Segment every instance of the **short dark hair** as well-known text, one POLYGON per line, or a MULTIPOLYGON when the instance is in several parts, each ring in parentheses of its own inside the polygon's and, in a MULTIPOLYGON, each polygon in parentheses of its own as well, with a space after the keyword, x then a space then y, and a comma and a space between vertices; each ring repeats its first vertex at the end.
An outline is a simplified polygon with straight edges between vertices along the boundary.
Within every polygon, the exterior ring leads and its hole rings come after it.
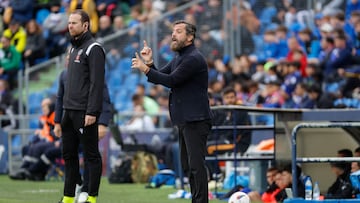
POLYGON ((88 12, 87 14, 84 10, 78 9, 70 13, 73 14, 77 14, 81 16, 81 22, 83 23, 88 22, 89 24, 88 30, 89 28, 90 30, 90 18, 88 14, 88 12))
POLYGON ((196 30, 197 30, 195 25, 192 24, 187 22, 188 21, 182 20, 177 20, 179 21, 175 21, 173 24, 173 25, 184 24, 185 24, 186 34, 189 35, 193 35, 193 39, 192 42, 194 42, 196 35, 196 30))
POLYGON ((349 149, 339 149, 337 153, 343 157, 353 157, 353 154, 351 150, 349 149))
POLYGON ((230 93, 234 93, 236 96, 236 92, 234 88, 230 86, 226 87, 225 88, 222 92, 222 95, 226 95, 230 93))

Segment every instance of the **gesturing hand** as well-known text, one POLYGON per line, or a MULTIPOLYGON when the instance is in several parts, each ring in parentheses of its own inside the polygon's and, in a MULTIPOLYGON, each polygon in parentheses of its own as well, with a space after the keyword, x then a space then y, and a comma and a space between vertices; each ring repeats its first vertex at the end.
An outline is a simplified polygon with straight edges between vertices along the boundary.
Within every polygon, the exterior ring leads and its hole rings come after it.
POLYGON ((135 54, 136 57, 134 58, 132 58, 132 63, 131 68, 134 68, 138 69, 143 72, 148 68, 140 58, 137 52, 135 54))
POLYGON ((152 61, 152 50, 148 45, 146 41, 144 40, 143 42, 144 46, 140 53, 141 57, 144 61, 147 64, 152 63, 153 59, 152 61))

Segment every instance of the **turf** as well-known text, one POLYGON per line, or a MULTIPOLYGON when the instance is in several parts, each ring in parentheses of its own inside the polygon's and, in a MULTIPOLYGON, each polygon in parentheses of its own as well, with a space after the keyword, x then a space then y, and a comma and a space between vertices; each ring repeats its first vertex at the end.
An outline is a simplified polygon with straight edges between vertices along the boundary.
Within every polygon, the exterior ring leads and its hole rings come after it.
MULTIPOLYGON (((9 179, 7 175, 0 175, 0 203, 58 203, 62 195, 63 182, 59 181, 33 182, 31 181, 16 181, 9 179)), ((109 184, 106 178, 103 178, 101 183, 99 195, 97 203, 167 203, 190 202, 192 201, 188 199, 167 199, 168 194, 176 192, 176 189, 172 188, 146 189, 144 184, 109 184)), ((211 200, 210 203, 225 203, 225 201, 217 200, 211 200)))

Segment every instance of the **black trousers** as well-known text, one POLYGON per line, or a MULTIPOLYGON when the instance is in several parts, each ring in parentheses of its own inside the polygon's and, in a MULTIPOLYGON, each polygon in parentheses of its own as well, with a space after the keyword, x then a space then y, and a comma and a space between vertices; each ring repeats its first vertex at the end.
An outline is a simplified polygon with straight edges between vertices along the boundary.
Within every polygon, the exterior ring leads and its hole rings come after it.
POLYGON ((62 128, 62 139, 63 143, 62 148, 63 157, 65 162, 65 175, 64 192, 64 196, 75 197, 75 188, 78 181, 79 175, 79 155, 78 157, 80 143, 82 144, 84 160, 89 165, 85 166, 88 168, 89 172, 88 180, 89 184, 88 188, 88 192, 90 196, 97 196, 99 189, 102 170, 102 163, 100 154, 98 148, 98 124, 96 123, 92 125, 84 127, 85 111, 65 110, 64 116, 61 124, 62 128))
POLYGON ((211 120, 204 120, 202 121, 189 122, 183 125, 178 125, 179 131, 179 139, 180 155, 181 163, 185 173, 189 176, 190 185, 192 196, 192 203, 208 203, 208 180, 207 173, 205 165, 206 145, 207 138, 210 132, 211 128, 211 120))

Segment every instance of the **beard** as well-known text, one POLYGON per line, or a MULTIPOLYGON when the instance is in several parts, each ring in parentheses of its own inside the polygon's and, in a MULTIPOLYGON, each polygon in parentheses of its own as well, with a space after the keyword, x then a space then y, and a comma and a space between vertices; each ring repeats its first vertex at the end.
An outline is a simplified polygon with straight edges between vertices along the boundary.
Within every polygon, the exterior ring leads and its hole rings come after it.
POLYGON ((170 46, 171 50, 178 52, 179 51, 183 48, 185 47, 185 41, 184 41, 174 40, 176 41, 172 41, 170 46))

